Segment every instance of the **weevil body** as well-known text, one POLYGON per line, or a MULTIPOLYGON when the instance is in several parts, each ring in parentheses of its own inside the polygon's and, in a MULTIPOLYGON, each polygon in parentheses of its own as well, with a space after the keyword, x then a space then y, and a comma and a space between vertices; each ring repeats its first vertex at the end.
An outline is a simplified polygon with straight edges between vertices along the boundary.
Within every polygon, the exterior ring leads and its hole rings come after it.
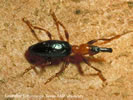
POLYGON ((38 67, 43 68, 46 66, 52 65, 54 64, 58 64, 61 62, 63 62, 62 68, 61 68, 59 72, 58 72, 47 80, 45 83, 45 84, 49 82, 54 78, 57 77, 68 67, 69 63, 75 64, 77 66, 78 70, 81 75, 84 75, 84 73, 80 65, 81 62, 84 62, 89 66, 98 72, 98 73, 94 75, 98 75, 100 79, 104 82, 106 81, 106 77, 105 79, 101 71, 90 64, 90 61, 98 62, 99 61, 103 61, 103 60, 92 57, 94 55, 99 53, 100 52, 107 52, 111 53, 112 52, 112 48, 100 47, 95 45, 95 43, 99 41, 103 41, 102 44, 105 44, 115 39, 117 39, 121 37, 123 35, 127 34, 128 32, 124 34, 114 36, 114 37, 108 39, 104 39, 106 38, 92 40, 86 43, 79 45, 73 45, 69 44, 69 35, 64 25, 59 21, 57 19, 54 12, 51 13, 51 14, 55 22, 60 40, 52 40, 51 33, 48 31, 46 29, 31 25, 29 21, 25 21, 24 18, 22 19, 28 26, 35 37, 35 38, 40 42, 29 47, 25 54, 26 59, 32 64, 32 67, 27 69, 26 70, 23 74, 23 75, 27 72, 32 69, 35 69, 36 66, 40 66, 38 67), (35 29, 37 29, 45 32, 49 38, 51 40, 44 41, 40 40, 36 34, 34 30, 35 29), (67 41, 65 41, 60 33, 59 28, 59 24, 64 30, 65 36, 67 41))
POLYGON ((46 58, 53 59, 62 58, 67 56, 71 54, 71 49, 72 51, 71 46, 68 42, 64 41, 56 40, 49 40, 47 41, 40 42, 29 47, 29 51, 32 55, 41 56, 39 57, 44 57, 44 59, 48 59, 46 58))

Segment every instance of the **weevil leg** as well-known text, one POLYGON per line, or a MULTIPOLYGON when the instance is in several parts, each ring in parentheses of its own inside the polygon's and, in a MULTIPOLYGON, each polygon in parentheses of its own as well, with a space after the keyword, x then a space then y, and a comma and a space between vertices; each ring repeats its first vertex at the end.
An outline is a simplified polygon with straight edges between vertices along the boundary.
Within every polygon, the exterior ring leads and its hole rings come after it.
POLYGON ((133 31, 129 31, 127 32, 122 33, 124 34, 114 36, 110 38, 106 39, 107 38, 96 39, 89 41, 88 44, 91 45, 94 43, 98 42, 99 41, 105 41, 99 44, 105 44, 111 42, 113 40, 120 38, 120 37, 129 33, 133 32, 133 31))
POLYGON ((39 42, 43 40, 40 40, 35 32, 32 27, 32 25, 27 19, 26 21, 23 17, 22 21, 27 24, 31 31, 33 35, 39 42))
POLYGON ((88 61, 93 62, 105 62, 106 60, 105 59, 100 57, 96 58, 92 57, 94 56, 90 56, 86 58, 88 61))
POLYGON ((53 19, 55 22, 57 29, 60 40, 64 40, 61 34, 60 35, 59 24, 64 30, 65 36, 68 42, 69 42, 69 34, 64 25, 59 21, 58 20, 54 12, 51 11, 51 16, 52 14, 53 19))
POLYGON ((51 79, 55 79, 54 78, 59 76, 60 74, 64 72, 64 70, 68 67, 69 63, 68 61, 67 61, 63 63, 62 67, 59 72, 58 72, 54 75, 49 78, 44 84, 46 84, 50 82, 51 81, 53 80, 51 79))
POLYGON ((101 71, 101 70, 98 69, 91 65, 86 58, 82 56, 84 62, 89 66, 98 72, 97 74, 89 74, 94 76, 97 75, 98 75, 100 79, 104 82, 106 81, 106 79, 103 75, 101 71))
POLYGON ((113 37, 108 39, 104 38, 92 40, 87 43, 90 45, 99 41, 105 41, 99 44, 105 44, 111 42, 111 41, 119 38, 123 35, 117 35, 113 37))
POLYGON ((83 75, 84 75, 84 73, 80 64, 78 62, 76 65, 80 74, 83 75))
POLYGON ((45 31, 50 40, 52 40, 52 36, 50 32, 43 28, 41 28, 37 26, 31 26, 35 29, 36 29, 40 30, 45 31))
POLYGON ((69 57, 70 62, 75 65, 76 65, 77 68, 79 73, 81 74, 79 75, 84 75, 83 69, 82 68, 80 64, 81 61, 83 61, 81 56, 77 54, 74 55, 69 57))
POLYGON ((24 72, 19 75, 23 77, 27 72, 28 72, 33 69, 36 73, 38 73, 35 67, 36 66, 32 66, 26 69, 25 70, 24 72))
POLYGON ((58 22, 64 29, 65 36, 67 40, 68 43, 69 41, 69 34, 67 30, 63 24, 59 21, 58 22))
POLYGON ((39 42, 43 40, 40 40, 37 35, 33 29, 34 27, 34 29, 38 29, 43 31, 46 32, 46 33, 50 40, 52 40, 52 37, 50 32, 45 29, 35 26, 33 26, 27 19, 26 21, 23 17, 22 21, 27 24, 34 36, 39 42))
POLYGON ((26 70, 22 73, 21 74, 20 76, 22 76, 28 72, 33 69, 34 70, 36 74, 40 74, 41 75, 45 70, 45 66, 48 66, 52 64, 51 62, 46 62, 48 63, 44 62, 46 63, 42 63, 38 65, 33 65, 32 64, 29 68, 25 69, 26 70), (36 67, 37 69, 37 66, 38 66, 39 69, 40 67, 40 71, 37 71, 36 67))

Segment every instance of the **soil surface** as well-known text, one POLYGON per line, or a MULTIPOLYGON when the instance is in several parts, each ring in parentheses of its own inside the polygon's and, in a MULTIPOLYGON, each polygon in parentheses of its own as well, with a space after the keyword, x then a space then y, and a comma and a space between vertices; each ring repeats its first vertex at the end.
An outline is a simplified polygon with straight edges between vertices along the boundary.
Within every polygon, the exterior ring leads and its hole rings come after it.
MULTIPOLYGON (((20 100, 20 98, 24 100, 133 100, 133 47, 133 2, 127 2, 127 0, 1 0, 0 3, 0 62, 0 99, 7 100, 20 100), (95 70, 88 66, 84 63, 81 63, 84 73, 89 75, 87 76, 81 76, 78 71, 75 65, 69 64, 68 68, 57 78, 53 79, 52 81, 45 85, 46 80, 60 70, 62 64, 55 66, 51 66, 47 67, 43 73, 37 73, 33 70, 31 70, 21 77, 20 76, 25 70, 31 66, 26 59, 24 55, 28 47, 38 42, 31 32, 27 25, 22 21, 22 17, 28 20, 34 25, 44 28, 49 31, 52 35, 53 39, 59 39, 56 26, 50 14, 50 9, 54 11, 59 21, 61 21, 66 28, 69 33, 70 39, 70 44, 75 45, 73 44, 79 45, 87 42, 94 39, 109 38, 114 36, 123 34, 129 31, 129 34, 124 35, 119 38, 112 41, 108 43, 100 45, 96 44, 98 46, 106 47, 114 49, 112 53, 100 53, 94 56, 95 58, 104 59, 105 61, 98 62, 94 62, 90 61, 91 64, 100 70, 106 79, 107 84, 103 86, 103 83, 98 76, 90 76, 89 74, 97 73, 95 70)), ((35 30, 39 38, 44 41, 49 39, 45 33, 41 31, 35 30)), ((64 38, 66 38, 61 27, 60 29, 62 34, 64 38)))

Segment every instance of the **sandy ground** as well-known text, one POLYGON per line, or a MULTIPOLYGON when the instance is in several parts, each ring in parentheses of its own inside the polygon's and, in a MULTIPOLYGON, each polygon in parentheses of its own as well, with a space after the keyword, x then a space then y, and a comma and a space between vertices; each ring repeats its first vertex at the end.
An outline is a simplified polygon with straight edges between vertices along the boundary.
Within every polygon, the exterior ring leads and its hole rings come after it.
MULTIPOLYGON (((7 100, 20 100, 20 98, 24 100, 89 100, 133 100, 133 60, 133 32, 130 33, 101 46, 113 48, 113 53, 101 53, 95 56, 96 58, 99 57, 103 58, 107 61, 97 63, 91 62, 92 65, 100 69, 107 80, 107 85, 103 87, 103 83, 99 77, 85 76, 81 76, 78 71, 75 65, 70 64, 69 66, 61 76, 44 85, 44 82, 61 68, 61 65, 55 66, 47 67, 45 72, 40 75, 37 74, 32 70, 27 73, 22 77, 19 77, 19 74, 24 72, 26 68, 30 68, 30 65, 26 59, 25 60, 24 54, 28 47, 33 44, 38 42, 33 36, 26 24, 22 20, 24 17, 30 21, 34 25, 42 27, 50 31, 54 39, 59 39, 56 27, 49 12, 51 8, 55 13, 58 19, 64 24, 68 31, 70 36, 70 44, 80 44, 85 43, 90 40, 101 38, 106 38, 114 36, 119 34, 123 34, 124 32, 133 31, 133 2, 128 2, 125 0, 0 0, 0 65, 0 99, 7 100)), ((82 63, 81 65, 83 69, 86 74, 94 73, 97 72, 86 65, 87 64, 82 63)), ((36 31, 41 40, 48 40, 48 36, 40 31, 36 31)))

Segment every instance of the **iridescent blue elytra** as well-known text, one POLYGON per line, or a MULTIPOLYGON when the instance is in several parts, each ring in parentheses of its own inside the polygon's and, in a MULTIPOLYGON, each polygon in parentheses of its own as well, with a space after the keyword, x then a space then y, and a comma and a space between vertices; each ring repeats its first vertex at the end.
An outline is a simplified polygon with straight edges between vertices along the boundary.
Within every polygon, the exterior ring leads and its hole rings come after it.
POLYGON ((46 41, 40 42, 31 46, 30 48, 29 46, 29 52, 33 55, 40 56, 46 58, 62 58, 67 56, 71 54, 72 49, 70 44, 69 43, 65 41, 55 40, 48 40, 46 41))

